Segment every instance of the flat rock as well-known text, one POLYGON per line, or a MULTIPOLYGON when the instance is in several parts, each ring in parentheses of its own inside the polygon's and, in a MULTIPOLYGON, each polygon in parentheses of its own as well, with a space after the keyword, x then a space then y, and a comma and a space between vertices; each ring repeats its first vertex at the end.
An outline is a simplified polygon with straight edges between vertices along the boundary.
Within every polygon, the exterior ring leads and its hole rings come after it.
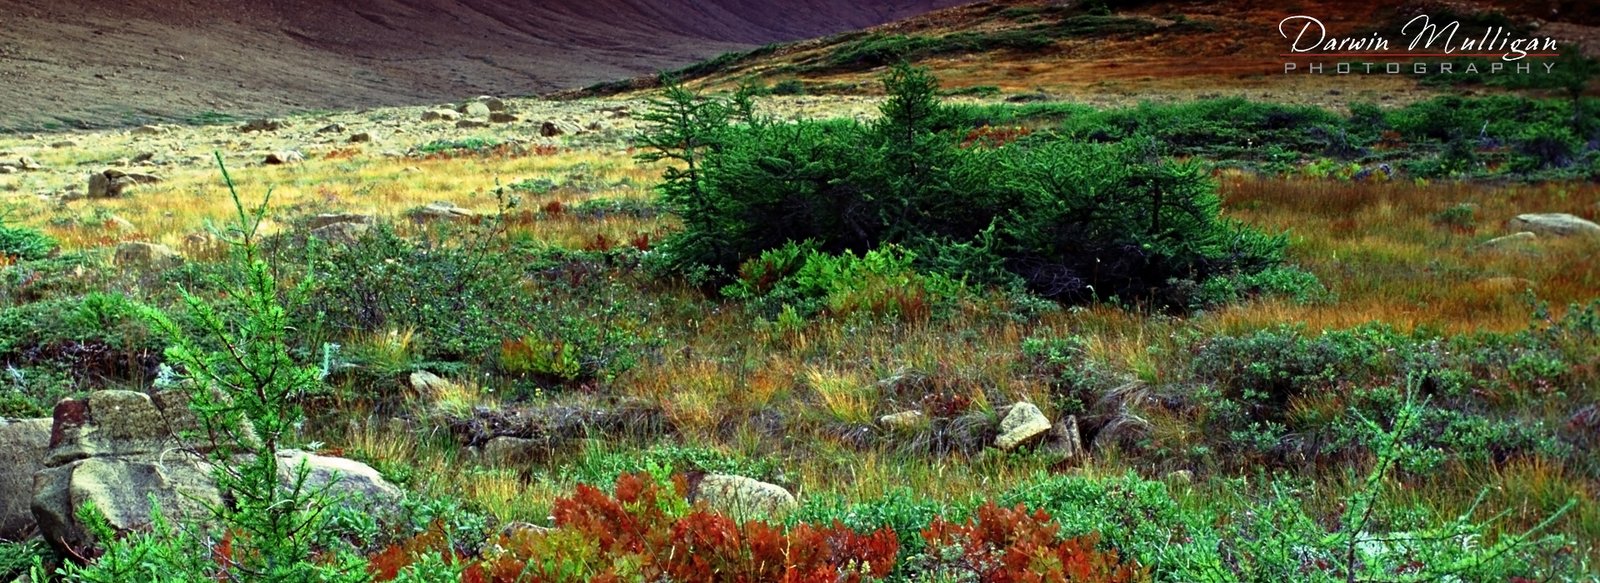
POLYGON ((1577 216, 1563 213, 1545 213, 1541 214, 1523 214, 1516 217, 1509 222, 1508 227, 1514 231, 1530 232, 1540 235, 1559 237, 1582 236, 1600 236, 1600 225, 1577 216))
POLYGON ((456 206, 452 203, 440 201, 412 210, 409 214, 413 220, 424 223, 438 221, 452 222, 474 220, 478 215, 474 211, 456 206))

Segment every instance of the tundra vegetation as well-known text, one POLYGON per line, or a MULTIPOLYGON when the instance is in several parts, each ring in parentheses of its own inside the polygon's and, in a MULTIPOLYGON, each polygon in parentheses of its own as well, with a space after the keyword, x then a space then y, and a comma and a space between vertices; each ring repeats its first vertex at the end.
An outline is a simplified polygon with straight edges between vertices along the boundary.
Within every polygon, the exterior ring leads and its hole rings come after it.
MULTIPOLYGON (((192 172, 109 200, 16 206, 0 216, 0 417, 45 417, 58 400, 102 389, 185 388, 199 413, 258 453, 294 446, 365 461, 408 492, 399 506, 376 514, 329 502, 261 454, 220 480, 240 501, 199 522, 158 519, 136 532, 99 531, 98 548, 61 552, 36 542, 0 543, 0 578, 83 581, 1055 581, 1594 581, 1600 548, 1600 236, 1580 233, 1494 241, 1522 213, 1600 214, 1600 124, 1571 122, 1584 99, 1484 96, 1337 111, 1233 99, 1107 109, 1061 104, 946 104, 929 71, 900 65, 887 72, 876 118, 779 120, 756 91, 708 95, 671 83, 633 114, 643 131, 615 140, 571 135, 535 145, 486 132, 427 142, 396 158, 341 148, 291 164, 192 172), (715 506, 702 486, 727 475, 783 486, 795 503, 753 514, 715 506), (132 240, 173 243, 185 259, 111 268, 109 248, 132 240), (1001 438, 1029 411, 1044 419, 1047 433, 1016 444, 1001 438), (346 223, 348 237, 316 235, 346 223), (451 195, 468 207, 427 203, 451 195), (145 228, 115 230, 113 216, 145 228)), ((864 37, 833 66, 870 59, 890 37, 864 37)))

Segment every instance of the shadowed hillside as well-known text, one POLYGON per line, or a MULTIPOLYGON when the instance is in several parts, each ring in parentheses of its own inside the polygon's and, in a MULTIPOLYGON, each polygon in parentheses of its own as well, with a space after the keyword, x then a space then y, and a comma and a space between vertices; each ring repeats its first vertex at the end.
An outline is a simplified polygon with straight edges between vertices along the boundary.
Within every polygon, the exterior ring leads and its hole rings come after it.
POLYGON ((152 118, 186 118, 212 112, 243 114, 401 104, 481 94, 527 94, 643 73, 751 45, 804 38, 872 25, 961 2, 957 0, 896 0, 880 2, 805 0, 781 4, 743 0, 432 0, 205 2, 194 0, 121 2, 0 0, 0 103, 0 129, 30 129, 130 123, 152 118))

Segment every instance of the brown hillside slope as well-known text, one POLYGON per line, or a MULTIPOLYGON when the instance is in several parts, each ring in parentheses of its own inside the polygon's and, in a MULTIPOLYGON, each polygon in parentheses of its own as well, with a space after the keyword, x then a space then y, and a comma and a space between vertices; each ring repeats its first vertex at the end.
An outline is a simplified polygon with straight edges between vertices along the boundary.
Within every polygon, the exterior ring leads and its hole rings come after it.
POLYGON ((98 0, 0 0, 0 130, 109 125, 186 117, 209 112, 242 115, 304 109, 330 109, 454 99, 477 94, 527 94, 644 73, 752 45, 811 37, 873 25, 959 3, 963 0, 791 0, 783 2, 747 0, 264 0, 137 0, 117 3, 98 0))

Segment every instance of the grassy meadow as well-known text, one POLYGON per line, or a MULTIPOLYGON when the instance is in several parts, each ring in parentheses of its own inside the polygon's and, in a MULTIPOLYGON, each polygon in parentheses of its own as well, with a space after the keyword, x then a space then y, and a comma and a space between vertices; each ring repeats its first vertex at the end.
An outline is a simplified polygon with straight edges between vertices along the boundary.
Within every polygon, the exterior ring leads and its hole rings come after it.
MULTIPOLYGON (((1455 147, 1478 131, 1444 130, 1427 103, 1348 112, 1228 101, 1160 106, 1016 105, 964 96, 951 130, 969 151, 1023 149, 1062 141, 1160 144, 1152 159, 1191 167, 1221 203, 1220 217, 1268 234, 1284 233, 1283 264, 1314 277, 1240 284, 1176 306, 1150 296, 1057 301, 1023 287, 966 281, 940 288, 920 266, 859 272, 808 305, 773 295, 738 296, 725 287, 657 266, 686 221, 660 194, 669 161, 638 161, 649 104, 641 100, 512 101, 526 121, 473 130, 417 120, 419 108, 295 117, 283 131, 244 134, 229 126, 169 127, 152 136, 123 131, 0 137, 0 153, 33 158, 43 170, 0 175, 3 229, 36 231, 55 243, 48 254, 0 257, 0 361, 11 371, 0 417, 47 417, 55 399, 107 388, 148 390, 160 381, 165 343, 133 306, 155 306, 185 321, 178 290, 216 299, 239 270, 221 233, 237 210, 211 154, 217 150, 247 203, 271 194, 260 245, 289 302, 289 354, 327 371, 324 388, 300 397, 308 418, 292 441, 369 463, 417 498, 398 528, 374 529, 345 551, 368 556, 443 530, 460 557, 473 556, 504 523, 547 525, 582 485, 622 498, 619 480, 642 472, 665 484, 685 472, 731 473, 779 484, 797 496, 799 508, 772 521, 897 533, 900 562, 856 577, 922 581, 1309 580, 1593 581, 1600 556, 1600 293, 1600 238, 1581 236, 1492 243, 1520 213, 1562 213, 1600 219, 1595 142, 1567 127, 1542 150, 1507 124, 1503 142, 1455 147), (988 502, 1046 510, 1063 539, 1083 535, 1139 572, 1052 579, 1001 578, 922 543, 935 517, 962 522, 988 502), (992 448, 993 428, 1013 402, 1035 403, 1050 420, 1076 419, 1083 452, 992 448), (108 200, 79 197, 87 175, 108 168, 148 170, 163 179, 108 200), (379 223, 348 244, 308 238, 309 223, 322 213, 370 214, 379 223), (148 266, 118 263, 114 249, 127 241, 163 244, 184 256, 182 263, 148 266), (409 212, 440 200, 476 213, 465 221, 417 222, 409 212), (540 137, 544 118, 596 129, 540 137), (303 162, 263 165, 267 151, 297 149, 303 162), (424 392, 408 380, 422 370, 448 381, 424 392), (494 454, 489 442, 514 435, 515 455, 494 454), (924 414, 906 425, 881 419, 908 410, 924 414), (353 131, 372 131, 372 143, 345 143, 353 131), (975 131, 1004 127, 996 143, 975 131)), ((876 119, 881 97, 757 97, 758 111, 781 119, 876 119)), ((616 556, 536 541, 521 561, 580 556, 587 566, 524 580, 596 580, 616 556)), ((1499 119, 1507 107, 1534 116, 1561 109, 1562 99, 1438 104, 1438 108, 1499 119)), ((401 580, 468 580, 471 568, 413 560, 401 580)))

